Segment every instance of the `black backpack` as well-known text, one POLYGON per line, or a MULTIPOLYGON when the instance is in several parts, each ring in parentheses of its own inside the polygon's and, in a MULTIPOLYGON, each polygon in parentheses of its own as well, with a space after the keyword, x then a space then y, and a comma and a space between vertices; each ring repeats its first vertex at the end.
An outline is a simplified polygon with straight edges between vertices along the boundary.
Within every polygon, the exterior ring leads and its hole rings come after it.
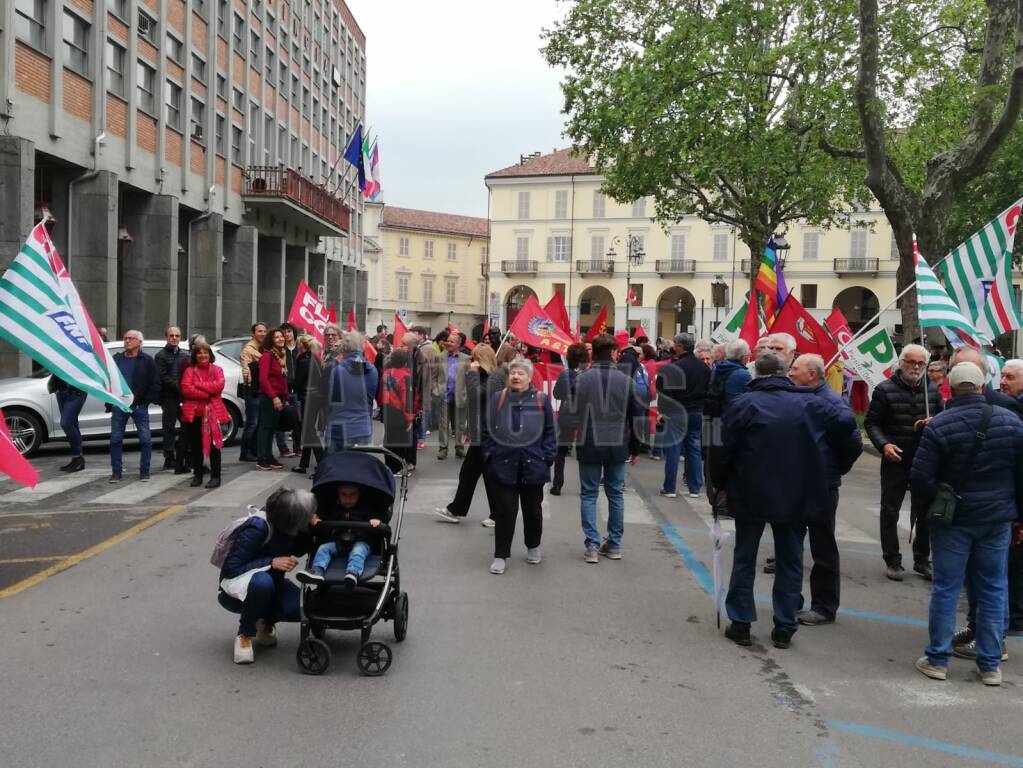
POLYGON ((703 410, 705 416, 713 418, 718 418, 723 415, 725 400, 725 385, 729 376, 738 369, 734 367, 729 367, 723 375, 720 369, 716 370, 713 380, 708 388, 703 410))

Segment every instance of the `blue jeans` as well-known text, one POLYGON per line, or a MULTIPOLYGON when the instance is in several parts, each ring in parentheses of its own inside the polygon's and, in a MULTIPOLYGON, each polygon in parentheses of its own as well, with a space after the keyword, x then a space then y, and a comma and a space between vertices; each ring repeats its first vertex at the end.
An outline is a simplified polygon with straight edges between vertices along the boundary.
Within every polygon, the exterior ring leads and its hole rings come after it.
POLYGON ((617 548, 621 546, 624 521, 624 498, 625 464, 621 462, 600 464, 579 462, 581 509, 581 521, 586 547, 599 547, 602 542, 597 524, 597 502, 602 474, 605 492, 608 502, 607 540, 610 547, 617 548))
POLYGON ((262 619, 268 623, 273 624, 279 621, 296 622, 300 621, 300 590, 296 585, 285 579, 283 573, 272 571, 253 574, 244 603, 220 591, 218 595, 218 602, 227 610, 240 615, 238 634, 253 638, 257 631, 257 620, 262 619))
POLYGON ((977 606, 975 631, 978 668, 982 671, 998 669, 1000 662, 1007 596, 1007 557, 1012 525, 1006 522, 972 526, 962 525, 932 526, 931 534, 933 581, 929 618, 929 643, 925 652, 931 663, 937 666, 947 666, 955 627, 958 599, 965 578, 970 578, 977 606))
POLYGON ((242 449, 242 453, 251 456, 255 456, 257 452, 257 434, 259 418, 259 398, 258 392, 245 397, 245 420, 241 443, 242 449))
POLYGON ((122 447, 127 422, 130 417, 136 428, 140 446, 140 472, 149 473, 150 467, 152 448, 148 410, 148 406, 140 405, 131 408, 131 412, 125 412, 115 407, 111 414, 111 425, 110 448, 112 474, 119 475, 123 472, 122 447))
POLYGON ((81 457, 83 442, 78 419, 87 398, 87 394, 77 390, 73 392, 65 390, 56 393, 57 402, 60 413, 60 425, 69 440, 72 457, 81 457))
MULTIPOLYGON (((802 603, 801 593, 803 570, 803 526, 799 524, 772 524, 776 563, 773 592, 774 623, 776 627, 794 633, 797 628, 796 614, 802 603)), ((751 623, 757 620, 754 593, 757 552, 766 523, 762 521, 748 521, 736 519, 735 524, 735 546, 732 571, 725 606, 729 619, 736 622, 751 623)))
POLYGON ((678 468, 680 457, 684 451, 685 459, 685 482, 690 493, 700 493, 703 477, 701 450, 701 441, 703 425, 703 416, 701 412, 688 412, 684 418, 670 420, 668 426, 668 440, 664 446, 665 470, 664 491, 676 493, 678 468))
MULTIPOLYGON (((347 557, 346 572, 358 576, 362 575, 366 559, 370 553, 370 544, 361 540, 353 543, 347 557)), ((318 548, 311 565, 326 570, 333 559, 344 554, 335 542, 327 542, 318 548)))

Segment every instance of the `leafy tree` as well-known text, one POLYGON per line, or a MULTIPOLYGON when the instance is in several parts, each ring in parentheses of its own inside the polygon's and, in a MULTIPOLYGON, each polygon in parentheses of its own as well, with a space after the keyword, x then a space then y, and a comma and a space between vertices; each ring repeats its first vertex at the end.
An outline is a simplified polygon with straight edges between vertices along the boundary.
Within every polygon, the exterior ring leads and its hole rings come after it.
POLYGON ((864 203, 860 168, 821 150, 826 134, 843 136, 841 109, 850 103, 849 85, 856 35, 854 5, 842 0, 575 0, 563 21, 545 32, 544 54, 550 64, 564 66, 568 73, 563 83, 568 137, 605 173, 605 191, 621 202, 652 195, 658 219, 664 224, 690 212, 709 222, 732 225, 752 253, 754 274, 767 239, 790 221, 803 219, 821 227, 847 223, 848 201, 864 203))

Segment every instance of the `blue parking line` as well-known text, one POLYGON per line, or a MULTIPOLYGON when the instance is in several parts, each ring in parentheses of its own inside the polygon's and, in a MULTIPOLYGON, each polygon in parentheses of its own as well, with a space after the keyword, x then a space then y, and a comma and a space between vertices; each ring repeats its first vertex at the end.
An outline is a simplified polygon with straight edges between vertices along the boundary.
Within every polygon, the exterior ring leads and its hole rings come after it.
POLYGON ((686 564, 690 571, 701 587, 709 595, 713 594, 713 579, 710 572, 697 557, 693 551, 674 527, 663 521, 659 523, 662 531, 686 564))
POLYGON ((1023 768, 1023 757, 980 749, 957 744, 874 727, 845 721, 828 721, 827 726, 833 730, 889 741, 906 745, 928 749, 958 756, 980 760, 995 764, 1023 768))

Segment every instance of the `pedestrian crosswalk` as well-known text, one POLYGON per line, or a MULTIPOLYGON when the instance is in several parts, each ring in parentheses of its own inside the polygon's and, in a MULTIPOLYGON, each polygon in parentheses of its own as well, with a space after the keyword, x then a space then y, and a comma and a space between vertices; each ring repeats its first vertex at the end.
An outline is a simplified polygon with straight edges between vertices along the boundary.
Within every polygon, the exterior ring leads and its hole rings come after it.
POLYGON ((88 469, 83 471, 69 475, 63 475, 40 482, 35 488, 24 487, 5 494, 0 494, 0 504, 10 505, 19 504, 32 504, 37 503, 86 485, 92 483, 98 484, 104 482, 108 476, 109 470, 88 469))

